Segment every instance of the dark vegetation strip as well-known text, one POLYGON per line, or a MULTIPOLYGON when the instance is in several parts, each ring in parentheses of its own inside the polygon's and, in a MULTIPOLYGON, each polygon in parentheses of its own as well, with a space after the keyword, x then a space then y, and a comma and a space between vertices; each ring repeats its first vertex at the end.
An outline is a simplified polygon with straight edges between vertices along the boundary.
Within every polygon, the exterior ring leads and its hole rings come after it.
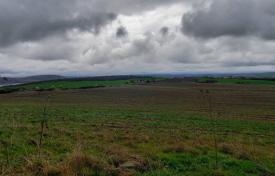
POLYGON ((244 77, 236 78, 223 78, 205 77, 201 77, 203 78, 198 78, 197 81, 199 83, 212 83, 229 84, 245 84, 262 85, 275 85, 275 78, 242 78, 244 77))
POLYGON ((145 84, 163 80, 163 78, 147 77, 142 77, 126 76, 124 77, 107 77, 89 78, 85 78, 67 79, 61 80, 47 81, 30 83, 17 85, 8 86, 0 88, 0 94, 4 94, 9 93, 21 91, 46 91, 59 90, 80 89, 98 88, 116 86, 126 85, 145 84))

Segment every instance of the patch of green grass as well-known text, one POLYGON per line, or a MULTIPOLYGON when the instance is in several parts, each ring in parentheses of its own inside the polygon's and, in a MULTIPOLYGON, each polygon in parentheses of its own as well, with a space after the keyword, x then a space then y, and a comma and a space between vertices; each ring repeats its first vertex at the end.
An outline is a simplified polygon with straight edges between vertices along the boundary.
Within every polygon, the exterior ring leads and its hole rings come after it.
MULTIPOLYGON (((122 163, 132 159, 132 157, 139 156, 148 158, 152 163, 156 162, 160 164, 156 168, 153 163, 148 171, 141 171, 140 175, 224 175, 228 176, 251 175, 264 175, 268 170, 261 167, 256 161, 240 159, 233 155, 226 155, 223 153, 219 153, 218 158, 219 168, 214 168, 215 160, 214 149, 210 147, 212 146, 213 123, 212 119, 190 113, 183 113, 179 114, 170 112, 166 113, 161 111, 157 113, 140 112, 130 109, 107 108, 79 106, 66 106, 52 105, 49 111, 49 128, 45 133, 42 152, 44 157, 51 163, 58 163, 63 160, 70 154, 77 143, 83 143, 85 151, 92 151, 93 155, 108 162, 110 155, 109 149, 106 153, 105 148, 114 144, 119 146, 118 157, 121 157, 122 163), (184 142, 190 148, 181 152, 163 152, 167 146, 174 143, 175 139, 184 142), (192 141, 199 139, 209 147, 192 146, 192 141), (194 129, 198 130, 198 136, 195 135, 194 129), (124 148, 130 153, 124 154, 124 148)), ((25 165, 24 157, 32 156, 36 156, 38 151, 36 143, 39 138, 39 117, 43 111, 40 105, 30 104, 32 105, 15 106, 21 110, 17 116, 15 129, 13 130, 9 120, 6 115, 1 116, 2 124, 0 134, 1 139, 9 141, 12 133, 14 133, 14 141, 13 145, 9 147, 9 154, 12 159, 9 164, 15 168, 25 165)), ((220 142, 241 141, 243 144, 247 142, 247 137, 251 136, 255 140, 257 136, 263 134, 268 135, 261 137, 261 142, 255 146, 269 146, 268 141, 274 141, 275 125, 263 121, 259 122, 251 120, 227 119, 218 119, 217 124, 217 134, 220 142), (237 133, 230 133, 233 131, 237 133)), ((2 105, 2 114, 9 114, 15 110, 10 107, 2 105)), ((272 160, 263 157, 263 165, 272 169, 272 160), (265 164, 271 161, 271 165, 265 164)), ((6 152, 3 147, 0 153, 1 163, 5 165, 6 152)), ((248 150, 244 145, 243 150, 248 150)))
MULTIPOLYGON (((68 172, 74 172, 71 175, 96 175, 95 171, 103 175, 111 175, 180 176, 188 175, 193 176, 209 175, 218 176, 271 176, 275 171, 275 123, 272 119, 275 114, 274 108, 275 102, 275 93, 266 91, 267 87, 246 90, 245 94, 240 94, 239 86, 234 86, 228 91, 231 85, 226 85, 226 89, 221 89, 213 94, 215 102, 213 115, 217 118, 210 118, 207 109, 207 102, 197 97, 201 96, 200 91, 201 87, 197 88, 195 84, 184 84, 184 88, 180 87, 166 86, 162 87, 158 82, 158 86, 130 86, 108 87, 104 89, 78 90, 71 91, 21 92, 0 95, 0 151, 0 166, 4 166, 0 173, 4 175, 36 175, 40 168, 46 176, 56 172, 60 175, 70 175, 68 172), (43 145, 40 156, 37 144, 39 140, 41 127, 41 119, 47 96, 50 100, 47 111, 48 123, 43 135, 43 145), (218 115, 217 111, 226 106, 230 111, 224 111, 218 115), (217 144, 217 151, 214 145, 214 135, 216 135, 217 144), (216 168, 216 150, 218 154, 218 164, 216 168), (236 114, 237 118, 231 117, 231 112, 236 114), (255 118, 249 118, 247 114, 255 115, 255 118), (237 103, 237 106, 229 106, 233 103, 237 103), (217 101, 222 96, 222 103, 217 101), (267 120, 260 117, 271 117, 267 120)), ((223 85, 216 85, 222 88, 223 85)))
POLYGON ((118 80, 120 79, 114 80, 64 80, 50 81, 31 83, 27 84, 4 87, 0 89, 0 93, 9 93, 22 90, 37 90, 41 91, 46 90, 53 90, 58 89, 62 90, 71 89, 76 89, 97 88, 101 87, 120 86, 125 85, 140 84, 144 84, 157 81, 163 80, 163 78, 145 77, 143 78, 138 78, 126 79, 118 80))
POLYGON ((195 154, 189 153, 165 153, 159 154, 157 159, 163 163, 164 167, 161 169, 155 170, 150 173, 144 174, 147 176, 154 176, 159 175, 168 176, 173 175, 188 176, 190 175, 195 176, 207 176, 211 175, 224 176, 245 176, 247 175, 252 176, 263 175, 267 175, 270 173, 266 169, 251 161, 239 160, 235 159, 230 156, 219 153, 218 158, 218 166, 215 165, 215 155, 212 151, 207 153, 199 153, 195 154))
POLYGON ((229 84, 245 84, 262 85, 275 85, 275 80, 270 80, 258 79, 254 79, 238 78, 216 78, 202 77, 204 78, 199 78, 198 81, 200 83, 212 83, 229 84))

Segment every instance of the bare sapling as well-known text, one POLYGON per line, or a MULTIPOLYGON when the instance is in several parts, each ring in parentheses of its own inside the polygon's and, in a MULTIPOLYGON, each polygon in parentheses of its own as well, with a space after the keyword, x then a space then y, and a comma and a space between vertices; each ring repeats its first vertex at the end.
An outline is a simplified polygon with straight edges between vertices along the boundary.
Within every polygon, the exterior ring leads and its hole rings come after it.
POLYGON ((210 91, 208 89, 206 90, 205 91, 206 96, 208 103, 208 110, 209 116, 211 120, 212 122, 213 120, 213 131, 212 129, 213 133, 214 144, 215 154, 215 167, 217 170, 218 166, 218 149, 217 132, 217 117, 218 116, 214 115, 213 108, 213 98, 210 91))
POLYGON ((48 128, 48 118, 49 116, 48 111, 49 101, 49 97, 47 97, 46 100, 45 105, 44 103, 42 115, 40 122, 40 127, 38 149, 38 157, 40 160, 41 156, 41 151, 43 147, 43 141, 44 137, 45 129, 48 128))

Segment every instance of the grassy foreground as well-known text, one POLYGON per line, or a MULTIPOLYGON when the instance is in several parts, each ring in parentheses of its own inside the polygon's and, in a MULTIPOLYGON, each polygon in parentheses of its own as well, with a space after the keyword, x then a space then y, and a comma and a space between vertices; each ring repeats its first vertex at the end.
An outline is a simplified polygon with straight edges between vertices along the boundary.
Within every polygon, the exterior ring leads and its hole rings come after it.
POLYGON ((169 81, 164 81, 143 85, 133 85, 95 89, 56 91, 38 93, 31 91, 0 95, 0 175, 119 175, 174 176, 195 175, 256 176, 275 175, 275 87, 255 86, 242 86, 203 84, 191 84, 169 81))

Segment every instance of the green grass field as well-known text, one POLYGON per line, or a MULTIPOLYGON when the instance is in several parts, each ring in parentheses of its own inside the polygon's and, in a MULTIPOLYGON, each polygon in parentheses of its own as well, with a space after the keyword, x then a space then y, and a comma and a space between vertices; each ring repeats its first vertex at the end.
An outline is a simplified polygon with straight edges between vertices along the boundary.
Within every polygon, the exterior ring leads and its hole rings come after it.
POLYGON ((26 91, 0 95, 0 118, 1 122, 0 135, 0 175, 65 175, 114 175, 125 176, 129 175, 150 176, 194 176, 207 176, 211 175, 220 176, 271 176, 275 174, 275 86, 234 85, 226 84, 197 84, 168 80, 141 85, 124 85, 94 89, 90 89, 59 91, 26 91))
POLYGON ((104 87, 120 86, 124 85, 143 84, 163 80, 163 78, 147 77, 142 77, 140 78, 123 79, 107 80, 61 80, 51 81, 39 82, 9 86, 4 87, 0 88, 0 92, 4 92, 4 93, 8 92, 25 91, 29 91, 33 90, 37 91, 54 90, 58 90, 79 89, 95 88, 104 87))
POLYGON ((253 79, 236 78, 211 78, 203 77, 198 79, 198 82, 203 83, 211 82, 215 83, 226 84, 246 84, 263 85, 275 85, 275 80, 269 80, 253 79))

